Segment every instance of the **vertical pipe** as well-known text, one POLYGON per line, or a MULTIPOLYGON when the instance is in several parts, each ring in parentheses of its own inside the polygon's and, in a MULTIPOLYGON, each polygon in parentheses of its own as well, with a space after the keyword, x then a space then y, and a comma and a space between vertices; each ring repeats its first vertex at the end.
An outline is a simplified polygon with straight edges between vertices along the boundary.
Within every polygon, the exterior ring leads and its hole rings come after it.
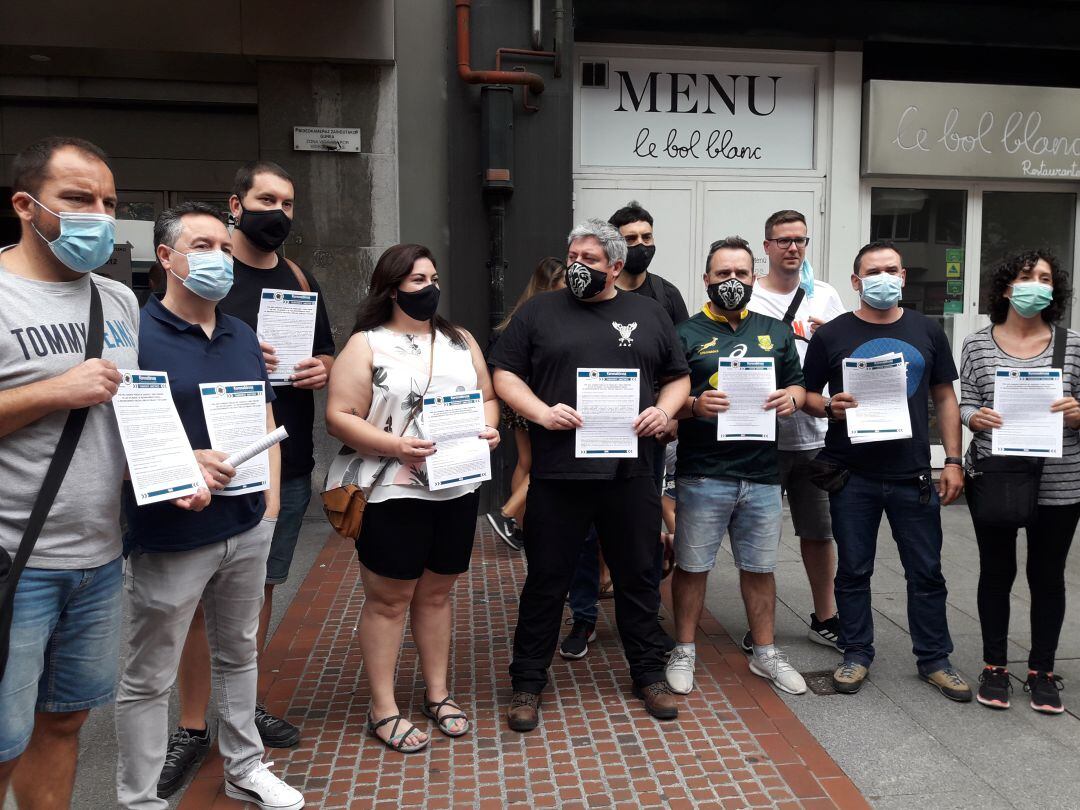
POLYGON ((489 280, 489 326, 493 329, 506 318, 505 300, 505 275, 506 263, 504 253, 505 215, 505 194, 495 192, 487 194, 489 237, 489 258, 488 262, 489 280))

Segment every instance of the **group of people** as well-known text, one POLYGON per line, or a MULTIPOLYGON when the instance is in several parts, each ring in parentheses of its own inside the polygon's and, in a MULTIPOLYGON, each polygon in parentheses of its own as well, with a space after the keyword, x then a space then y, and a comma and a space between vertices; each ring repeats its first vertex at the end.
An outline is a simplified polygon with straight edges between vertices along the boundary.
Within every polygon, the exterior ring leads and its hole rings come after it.
POLYGON ((154 223, 154 249, 165 287, 141 309, 125 285, 93 273, 113 254, 117 192, 107 157, 95 144, 76 138, 52 137, 30 145, 14 158, 12 204, 21 226, 20 242, 0 252, 0 285, 7 303, 0 311, 0 467, 6 491, 0 502, 0 581, 7 580, 0 616, 11 633, 0 653, 0 798, 12 787, 19 807, 67 807, 72 799, 80 728, 92 708, 116 701, 117 801, 124 808, 161 808, 211 743, 206 710, 214 693, 227 795, 266 808, 296 810, 304 805, 303 795, 269 771, 263 749, 297 745, 301 730, 257 703, 258 655, 265 642, 274 586, 285 581, 312 490, 314 391, 326 386, 335 351, 326 309, 320 295, 311 357, 280 370, 274 346, 259 342, 255 332, 262 289, 318 291, 317 280, 277 252, 290 232, 295 202, 292 178, 275 162, 255 162, 238 168, 229 204, 236 228, 227 228, 221 210, 191 201, 161 212, 154 223), (111 401, 122 381, 120 369, 167 371, 176 408, 206 484, 195 495, 139 507, 133 492, 111 401), (236 473, 223 452, 212 450, 198 389, 202 383, 262 380, 266 394, 266 429, 285 425, 290 438, 269 452, 270 490, 216 498, 236 473), (85 422, 37 537, 24 533, 69 416, 85 409, 85 422), (180 674, 181 726, 168 732, 169 694, 180 674), (127 593, 127 658, 121 667, 122 589, 127 593), (30 555, 13 588, 9 587, 20 545, 30 555), (268 372, 287 371, 289 385, 270 386, 268 372))
MULTIPOLYGON (((0 504, 0 575, 12 567, 69 412, 87 414, 77 445, 21 575, 0 606, 11 627, 0 684, 0 797, 11 784, 20 806, 65 806, 71 799, 80 729, 90 709, 116 699, 119 805, 159 809, 210 745, 207 704, 214 694, 227 794, 265 808, 301 808, 304 798, 263 763, 264 748, 296 745, 302 731, 257 702, 258 667, 274 586, 285 581, 312 487, 314 391, 327 387, 326 429, 343 444, 328 470, 325 488, 355 483, 368 499, 356 545, 365 600, 357 632, 372 693, 366 731, 395 752, 419 752, 432 741, 395 703, 395 674, 407 617, 426 685, 422 713, 448 738, 470 732, 468 704, 450 692, 451 597, 456 579, 469 568, 479 504, 478 483, 430 490, 423 462, 440 448, 422 430, 423 397, 480 390, 486 426, 477 435, 495 450, 502 427, 512 429, 519 454, 510 500, 488 519, 528 560, 513 641, 508 726, 519 732, 536 728, 553 653, 581 659, 595 636, 602 559, 611 579, 617 625, 636 695, 658 720, 677 718, 680 696, 694 690, 695 640, 709 573, 727 534, 749 626, 741 640, 751 670, 788 694, 802 694, 807 685, 775 642, 775 579, 785 491, 813 599, 807 636, 842 653, 832 684, 841 694, 859 692, 875 656, 870 587, 881 516, 887 516, 907 579, 909 624, 919 676, 952 700, 971 701, 972 690, 950 662, 940 511, 964 491, 961 424, 974 433, 965 467, 974 476, 1004 418, 993 407, 995 369, 1062 365, 1063 455, 1031 468, 1039 507, 1026 522, 1033 641, 1024 687, 1039 712, 1063 711, 1053 660, 1064 617, 1066 556, 1080 515, 1080 334, 1054 327, 1068 309, 1069 280, 1053 256, 1036 250, 1008 258, 994 272, 989 293, 991 325, 966 339, 958 376, 943 329, 932 319, 900 305, 907 271, 895 244, 870 242, 855 255, 850 283, 861 301, 852 313, 807 262, 808 222, 797 210, 778 211, 763 224, 768 273, 757 277, 751 244, 733 235, 709 245, 701 280, 707 303, 690 317, 678 289, 649 270, 656 251, 652 216, 637 202, 570 231, 565 261, 546 259, 485 355, 470 332, 440 316, 436 258, 423 245, 397 244, 380 256, 339 359, 321 295, 311 356, 289 369, 290 385, 269 386, 278 356, 254 331, 263 289, 318 291, 316 278, 279 254, 293 219, 294 183, 277 163, 257 162, 240 167, 229 202, 233 230, 210 205, 184 202, 156 217, 153 248, 166 285, 140 309, 127 287, 91 273, 111 256, 117 195, 106 155, 91 142, 52 137, 24 149, 15 159, 12 203, 22 228, 20 242, 0 252, 0 471, 8 487, 0 504), (136 504, 111 403, 126 368, 168 371, 174 401, 205 481, 198 494, 148 506, 136 504), (290 438, 270 451, 271 487, 265 492, 218 498, 237 472, 210 443, 197 388, 202 382, 265 381, 267 430, 284 423, 290 438), (639 380, 633 457, 577 457, 577 378, 580 369, 635 369, 639 380), (844 389, 843 360, 903 354, 911 439, 851 443, 845 417, 860 404, 844 389), (771 358, 776 382, 760 408, 776 412, 778 441, 717 441, 717 420, 736 396, 718 388, 718 360, 771 358), (674 639, 659 625, 660 581, 673 555, 674 639), (930 400, 947 459, 937 482, 930 471, 930 400), (127 594, 129 654, 120 673, 121 583, 127 594), (169 734, 167 700, 179 675, 181 724, 169 734), (99 357, 91 332, 97 323, 105 336, 99 357), (571 631, 558 639, 569 597, 571 631)), ((1018 528, 982 520, 972 504, 980 556, 979 609, 985 647, 978 701, 1008 709, 1012 685, 1005 655, 1018 528)))

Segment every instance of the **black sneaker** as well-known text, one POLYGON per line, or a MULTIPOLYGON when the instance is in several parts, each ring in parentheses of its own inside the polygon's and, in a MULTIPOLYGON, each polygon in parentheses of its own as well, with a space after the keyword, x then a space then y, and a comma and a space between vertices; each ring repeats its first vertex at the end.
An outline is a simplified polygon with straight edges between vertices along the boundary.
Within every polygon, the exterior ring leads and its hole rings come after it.
POLYGON ((510 538, 506 540, 507 545, 515 551, 522 551, 524 546, 524 535, 523 530, 516 526, 516 522, 510 538))
POLYGON ((1010 694, 1013 688, 1007 668, 987 666, 979 676, 980 685, 976 697, 979 703, 988 707, 1001 710, 1010 708, 1010 694))
POLYGON ((157 785, 157 796, 162 799, 168 798, 178 790, 189 773, 208 751, 211 739, 208 727, 200 734, 193 734, 185 728, 178 728, 169 738, 165 760, 157 785))
POLYGON ((823 621, 819 620, 816 614, 812 612, 810 616, 811 622, 808 638, 813 642, 834 648, 842 653, 845 649, 840 645, 839 640, 840 627, 838 614, 823 621))
POLYGON ((747 630, 742 638, 739 647, 746 655, 753 655, 753 644, 751 631, 747 630))
POLYGON ((282 718, 277 717, 269 713, 262 704, 257 704, 255 712, 255 723, 261 739, 266 748, 288 748, 297 745, 300 739, 300 729, 282 718))
POLYGON ((1031 697, 1030 704, 1033 709, 1040 712, 1050 714, 1060 714, 1064 712, 1064 707, 1059 693, 1063 688, 1062 677, 1044 672, 1029 673, 1024 691, 1030 693, 1031 697))
POLYGON ((596 640, 597 636, 594 623, 581 620, 567 620, 572 622, 572 628, 570 632, 563 640, 560 646, 560 655, 566 659, 576 660, 584 657, 588 652, 588 644, 596 640))
POLYGON ((515 536, 515 532, 520 535, 520 531, 514 518, 504 515, 499 511, 486 513, 486 517, 495 532, 503 542, 516 551, 520 551, 522 546, 519 540, 515 536))

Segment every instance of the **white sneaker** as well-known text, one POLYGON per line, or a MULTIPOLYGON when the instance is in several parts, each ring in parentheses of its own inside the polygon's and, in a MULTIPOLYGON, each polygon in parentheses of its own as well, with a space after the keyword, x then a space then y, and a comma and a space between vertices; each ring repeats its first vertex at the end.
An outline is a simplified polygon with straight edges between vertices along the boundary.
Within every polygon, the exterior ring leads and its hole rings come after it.
POLYGON ((234 780, 225 778, 225 793, 230 798, 254 804, 262 810, 299 810, 306 805, 302 794, 271 773, 269 768, 273 763, 260 762, 242 778, 234 780))
POLYGON ((749 660, 749 668, 753 673, 770 680, 778 689, 791 694, 802 694, 806 692, 807 686, 802 676, 789 664, 785 655, 774 648, 772 654, 764 656, 754 655, 749 660))
POLYGON ((695 652, 676 646, 671 654, 665 670, 666 680, 669 687, 674 693, 686 695, 692 691, 694 684, 694 676, 696 656, 695 652))

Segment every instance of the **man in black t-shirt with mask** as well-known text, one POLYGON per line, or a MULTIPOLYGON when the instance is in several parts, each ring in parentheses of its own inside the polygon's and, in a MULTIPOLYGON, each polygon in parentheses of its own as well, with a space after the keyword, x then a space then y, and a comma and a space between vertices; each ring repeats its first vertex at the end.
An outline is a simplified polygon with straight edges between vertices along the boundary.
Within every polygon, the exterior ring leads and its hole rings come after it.
MULTIPOLYGON (((675 326, 687 320, 689 316, 683 297, 675 285, 649 270, 656 251, 652 216, 638 201, 632 200, 612 214, 608 222, 619 230, 627 245, 626 263, 614 283, 619 290, 631 292, 657 301, 675 326)), ((579 560, 569 595, 569 605, 572 616, 572 628, 560 645, 560 654, 567 659, 580 659, 587 655, 589 642, 595 639, 595 627, 598 616, 601 573, 599 549, 595 530, 590 530, 579 560)), ((658 488, 662 488, 664 476, 664 453, 657 453, 655 474, 658 488)), ((662 578, 663 548, 659 542, 656 551, 655 578, 658 585, 662 578)), ((679 424, 673 419, 661 442, 673 441, 679 424)), ((676 642, 662 630, 666 648, 669 652, 676 642)))
MULTIPOLYGON (((223 312, 239 318, 257 331, 259 303, 264 289, 319 292, 312 355, 293 367, 289 384, 275 385, 273 408, 276 423, 285 426, 290 436, 281 445, 280 512, 267 562, 267 573, 257 638, 260 654, 265 646, 274 586, 286 581, 303 518, 310 499, 313 458, 314 392, 326 387, 335 349, 324 298, 315 278, 278 252, 291 230, 294 207, 294 182, 284 168, 272 161, 254 161, 238 169, 228 206, 237 226, 232 234, 234 283, 228 295, 218 304, 223 312)), ((210 693, 210 666, 201 607, 193 620, 179 669, 181 713, 179 729, 173 734, 159 784, 159 795, 167 796, 181 785, 186 772, 209 746, 210 736, 205 719, 210 693)), ((275 748, 290 747, 300 742, 299 728, 269 713, 261 704, 256 707, 256 725, 265 746, 275 748)), ((279 366, 273 345, 260 343, 269 373, 279 366)))
POLYGON ((953 385, 957 374, 946 335, 939 324, 917 311, 899 306, 906 275, 900 254, 891 242, 873 242, 860 249, 853 263, 852 286, 860 295, 861 307, 817 327, 808 346, 803 369, 808 393, 804 410, 813 417, 830 419, 824 448, 814 461, 822 487, 829 491, 831 518, 838 556, 835 590, 844 659, 832 677, 836 692, 851 694, 860 690, 875 656, 870 587, 882 514, 888 519, 907 581, 908 623, 920 677, 953 701, 971 701, 972 691, 948 660, 953 649, 946 616, 947 587, 941 568, 942 533, 939 508, 955 501, 963 489, 960 412, 953 385), (843 361, 874 358, 893 353, 903 355, 911 438, 852 443, 847 430, 848 413, 859 406, 854 396, 844 388, 843 361), (946 458, 938 485, 931 480, 928 403, 932 398, 946 458), (821 395, 827 384, 832 397, 821 395))
POLYGON ((590 526, 595 526, 614 581, 617 622, 631 672, 635 692, 652 715, 665 720, 677 717, 677 701, 665 682, 665 647, 656 618, 660 598, 653 571, 661 506, 654 478, 654 455, 661 450, 655 438, 667 429, 672 412, 684 403, 689 391, 688 367, 673 326, 654 300, 618 291, 615 284, 626 258, 626 242, 611 224, 591 219, 570 232, 565 289, 537 295, 518 310, 490 357, 498 396, 529 421, 533 453, 525 535, 528 574, 521 594, 511 670, 514 693, 507 717, 511 729, 524 732, 537 726, 540 698, 557 642, 562 611, 581 546, 590 526), (578 372, 601 369, 636 369, 639 375, 638 414, 631 426, 638 437, 636 458, 576 458, 574 431, 584 423, 576 408, 578 372))

